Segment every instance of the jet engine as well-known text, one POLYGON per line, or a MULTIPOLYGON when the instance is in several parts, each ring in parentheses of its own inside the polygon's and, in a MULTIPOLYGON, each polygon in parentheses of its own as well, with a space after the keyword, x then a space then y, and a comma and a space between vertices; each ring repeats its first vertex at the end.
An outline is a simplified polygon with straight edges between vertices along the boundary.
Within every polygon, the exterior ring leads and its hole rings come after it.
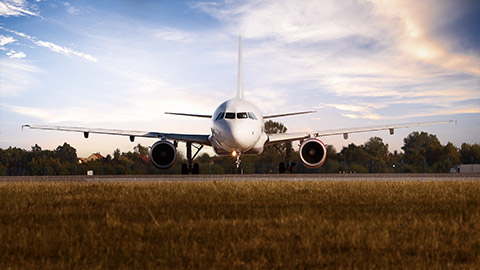
POLYGON ((155 143, 151 146, 150 153, 151 162, 152 162, 154 166, 160 169, 167 169, 173 166, 176 160, 177 153, 176 148, 170 141, 160 140, 155 143))
POLYGON ((313 168, 317 168, 321 166, 325 162, 327 154, 326 148, 322 141, 312 138, 303 142, 300 147, 299 152, 300 158, 302 162, 306 167, 313 168))

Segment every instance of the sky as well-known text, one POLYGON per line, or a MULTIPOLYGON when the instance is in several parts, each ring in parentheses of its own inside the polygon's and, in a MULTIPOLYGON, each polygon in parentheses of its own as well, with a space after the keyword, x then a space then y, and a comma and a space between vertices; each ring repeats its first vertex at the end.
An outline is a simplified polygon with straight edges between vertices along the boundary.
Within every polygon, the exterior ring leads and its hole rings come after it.
POLYGON ((316 109, 314 114, 275 119, 286 125, 290 132, 315 131, 390 124, 457 119, 457 125, 451 124, 397 130, 392 137, 387 131, 350 135, 347 141, 341 136, 323 137, 323 141, 339 150, 350 143, 363 144, 371 137, 378 136, 388 143, 390 151, 401 150, 404 138, 414 131, 424 131, 437 136, 442 144, 480 143, 480 2, 473 0, 339 0, 247 0, 243 1, 119 0, 110 1, 0 0, 0 148, 12 146, 28 149, 37 143, 44 149, 54 149, 65 142, 76 148, 79 156, 87 156, 94 151, 110 155, 117 147, 122 151, 131 151, 136 144, 152 145, 155 140, 138 138, 132 144, 128 138, 93 134, 86 140, 81 133, 72 133, 21 129, 22 124, 40 124, 200 134, 209 134, 211 120, 165 115, 165 111, 205 114, 211 114, 222 101, 234 97, 237 84, 237 60, 238 36, 242 35, 245 98, 257 105, 264 114, 273 114, 316 109))

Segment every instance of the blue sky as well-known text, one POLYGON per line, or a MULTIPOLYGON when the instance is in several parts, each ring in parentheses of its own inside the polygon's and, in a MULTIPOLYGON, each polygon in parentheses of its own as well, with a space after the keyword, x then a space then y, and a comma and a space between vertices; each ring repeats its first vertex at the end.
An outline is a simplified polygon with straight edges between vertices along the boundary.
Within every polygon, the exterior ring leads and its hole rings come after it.
POLYGON ((150 139, 137 139, 134 144, 124 137, 93 135, 86 141, 81 134, 29 130, 21 131, 21 124, 41 124, 79 126, 190 133, 209 133, 209 120, 164 115, 165 111, 211 114, 219 103, 235 95, 236 85, 238 34, 243 40, 245 97, 258 105, 265 114, 315 109, 316 114, 278 119, 292 131, 313 131, 375 125, 456 119, 458 124, 399 130, 392 137, 385 132, 351 135, 346 142, 341 136, 324 138, 325 143, 334 145, 338 151, 349 143, 361 144, 373 136, 380 136, 394 150, 400 150, 405 136, 417 129, 437 135, 443 145, 450 141, 459 147, 462 142, 480 143, 480 5, 477 1, 424 0, 360 1, 311 0, 287 1, 142 1, 131 0, 101 1, 51 1, 1 0, 0 5, 0 147, 16 146, 28 149, 36 143, 46 149, 52 149, 66 141, 76 148, 80 157, 96 151, 109 155, 116 147, 129 152, 138 142, 148 146, 155 142, 150 139))

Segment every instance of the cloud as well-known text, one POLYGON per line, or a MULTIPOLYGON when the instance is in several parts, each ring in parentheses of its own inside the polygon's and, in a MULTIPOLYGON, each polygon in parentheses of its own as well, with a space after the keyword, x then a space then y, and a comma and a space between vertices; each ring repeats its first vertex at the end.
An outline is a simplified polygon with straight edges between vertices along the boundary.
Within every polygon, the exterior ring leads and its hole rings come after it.
POLYGON ((196 3, 193 7, 214 17, 224 23, 227 33, 241 33, 253 49, 244 55, 255 59, 257 71, 262 69, 265 83, 262 88, 287 88, 292 85, 298 89, 304 89, 305 94, 331 99, 328 103, 346 118, 380 119, 422 115, 443 115, 445 111, 475 113, 472 108, 454 108, 455 102, 479 98, 478 85, 480 73, 480 56, 478 52, 454 50, 438 36, 446 22, 461 17, 465 9, 445 0, 428 0, 420 2, 412 0, 318 1, 304 0, 252 1, 234 1, 206 2, 196 3), (409 114, 397 109, 402 105, 414 103, 424 106, 424 111, 409 114), (347 99, 346 104, 338 104, 333 100, 347 99), (371 104, 381 104, 380 108, 376 107, 371 104))
POLYGON ((10 57, 8 58, 19 59, 27 57, 25 56, 27 55, 23 52, 17 52, 13 50, 9 50, 11 51, 5 54, 8 56, 10 57))
POLYGON ((29 40, 39 47, 44 47, 49 49, 54 52, 62 54, 69 57, 74 56, 72 55, 77 56, 85 59, 88 61, 92 62, 96 62, 99 60, 98 59, 90 55, 85 53, 79 52, 70 48, 61 46, 56 44, 52 42, 39 40, 37 37, 31 36, 27 34, 13 30, 7 29, 0 26, 0 29, 2 29, 6 31, 29 40))
POLYGON ((98 59, 88 54, 82 53, 69 48, 58 45, 51 42, 37 40, 39 41, 32 41, 38 46, 47 48, 54 52, 62 54, 69 57, 73 55, 80 57, 92 62, 96 62, 99 60, 98 59))
POLYGON ((384 105, 370 104, 355 105, 343 104, 323 104, 317 108, 331 107, 343 112, 341 115, 348 118, 355 119, 361 118, 363 119, 378 120, 384 118, 384 117, 378 114, 372 112, 373 110, 382 108, 384 105))
POLYGON ((168 27, 164 28, 160 29, 154 30, 153 37, 168 41, 172 41, 186 43, 190 43, 194 41, 195 39, 195 35, 191 33, 179 30, 174 28, 168 27))
POLYGON ((371 0, 375 11, 387 20, 393 23, 402 31, 398 33, 398 48, 405 54, 416 60, 437 66, 443 69, 471 73, 480 76, 480 67, 478 63, 480 59, 478 55, 452 53, 449 47, 442 43, 439 39, 435 37, 435 31, 430 25, 438 26, 450 17, 458 15, 459 8, 451 5, 445 1, 440 4, 434 1, 426 1, 422 3, 410 0, 401 0, 387 2, 375 0, 371 0), (450 7, 447 11, 444 7, 450 7))
POLYGON ((0 16, 7 17, 12 16, 16 17, 21 16, 39 16, 40 18, 39 12, 35 10, 36 7, 25 0, 5 0, 1 2, 0 3, 0 16))
POLYGON ((67 11, 67 13, 71 14, 72 15, 78 15, 78 14, 80 10, 69 3, 68 2, 64 2, 64 5, 67 11))
POLYGON ((33 65, 24 62, 20 60, 12 59, 0 59, 0 65, 2 68, 2 76, 0 76, 0 91, 2 97, 17 96, 38 84, 38 80, 36 79, 34 75, 41 72, 39 68, 33 65))
POLYGON ((17 40, 10 36, 7 37, 7 36, 0 35, 0 46, 3 46, 7 44, 12 43, 16 41, 17 40))

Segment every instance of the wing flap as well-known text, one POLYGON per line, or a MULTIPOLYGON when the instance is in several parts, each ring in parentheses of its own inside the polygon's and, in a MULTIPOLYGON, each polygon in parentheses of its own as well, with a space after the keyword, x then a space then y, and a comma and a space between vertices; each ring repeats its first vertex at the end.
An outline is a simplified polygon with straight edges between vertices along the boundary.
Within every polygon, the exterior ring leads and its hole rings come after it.
POLYGON ((304 139, 310 137, 310 133, 306 132, 301 132, 303 133, 279 133, 267 134, 268 138, 267 142, 265 144, 266 146, 274 144, 279 143, 304 139))

